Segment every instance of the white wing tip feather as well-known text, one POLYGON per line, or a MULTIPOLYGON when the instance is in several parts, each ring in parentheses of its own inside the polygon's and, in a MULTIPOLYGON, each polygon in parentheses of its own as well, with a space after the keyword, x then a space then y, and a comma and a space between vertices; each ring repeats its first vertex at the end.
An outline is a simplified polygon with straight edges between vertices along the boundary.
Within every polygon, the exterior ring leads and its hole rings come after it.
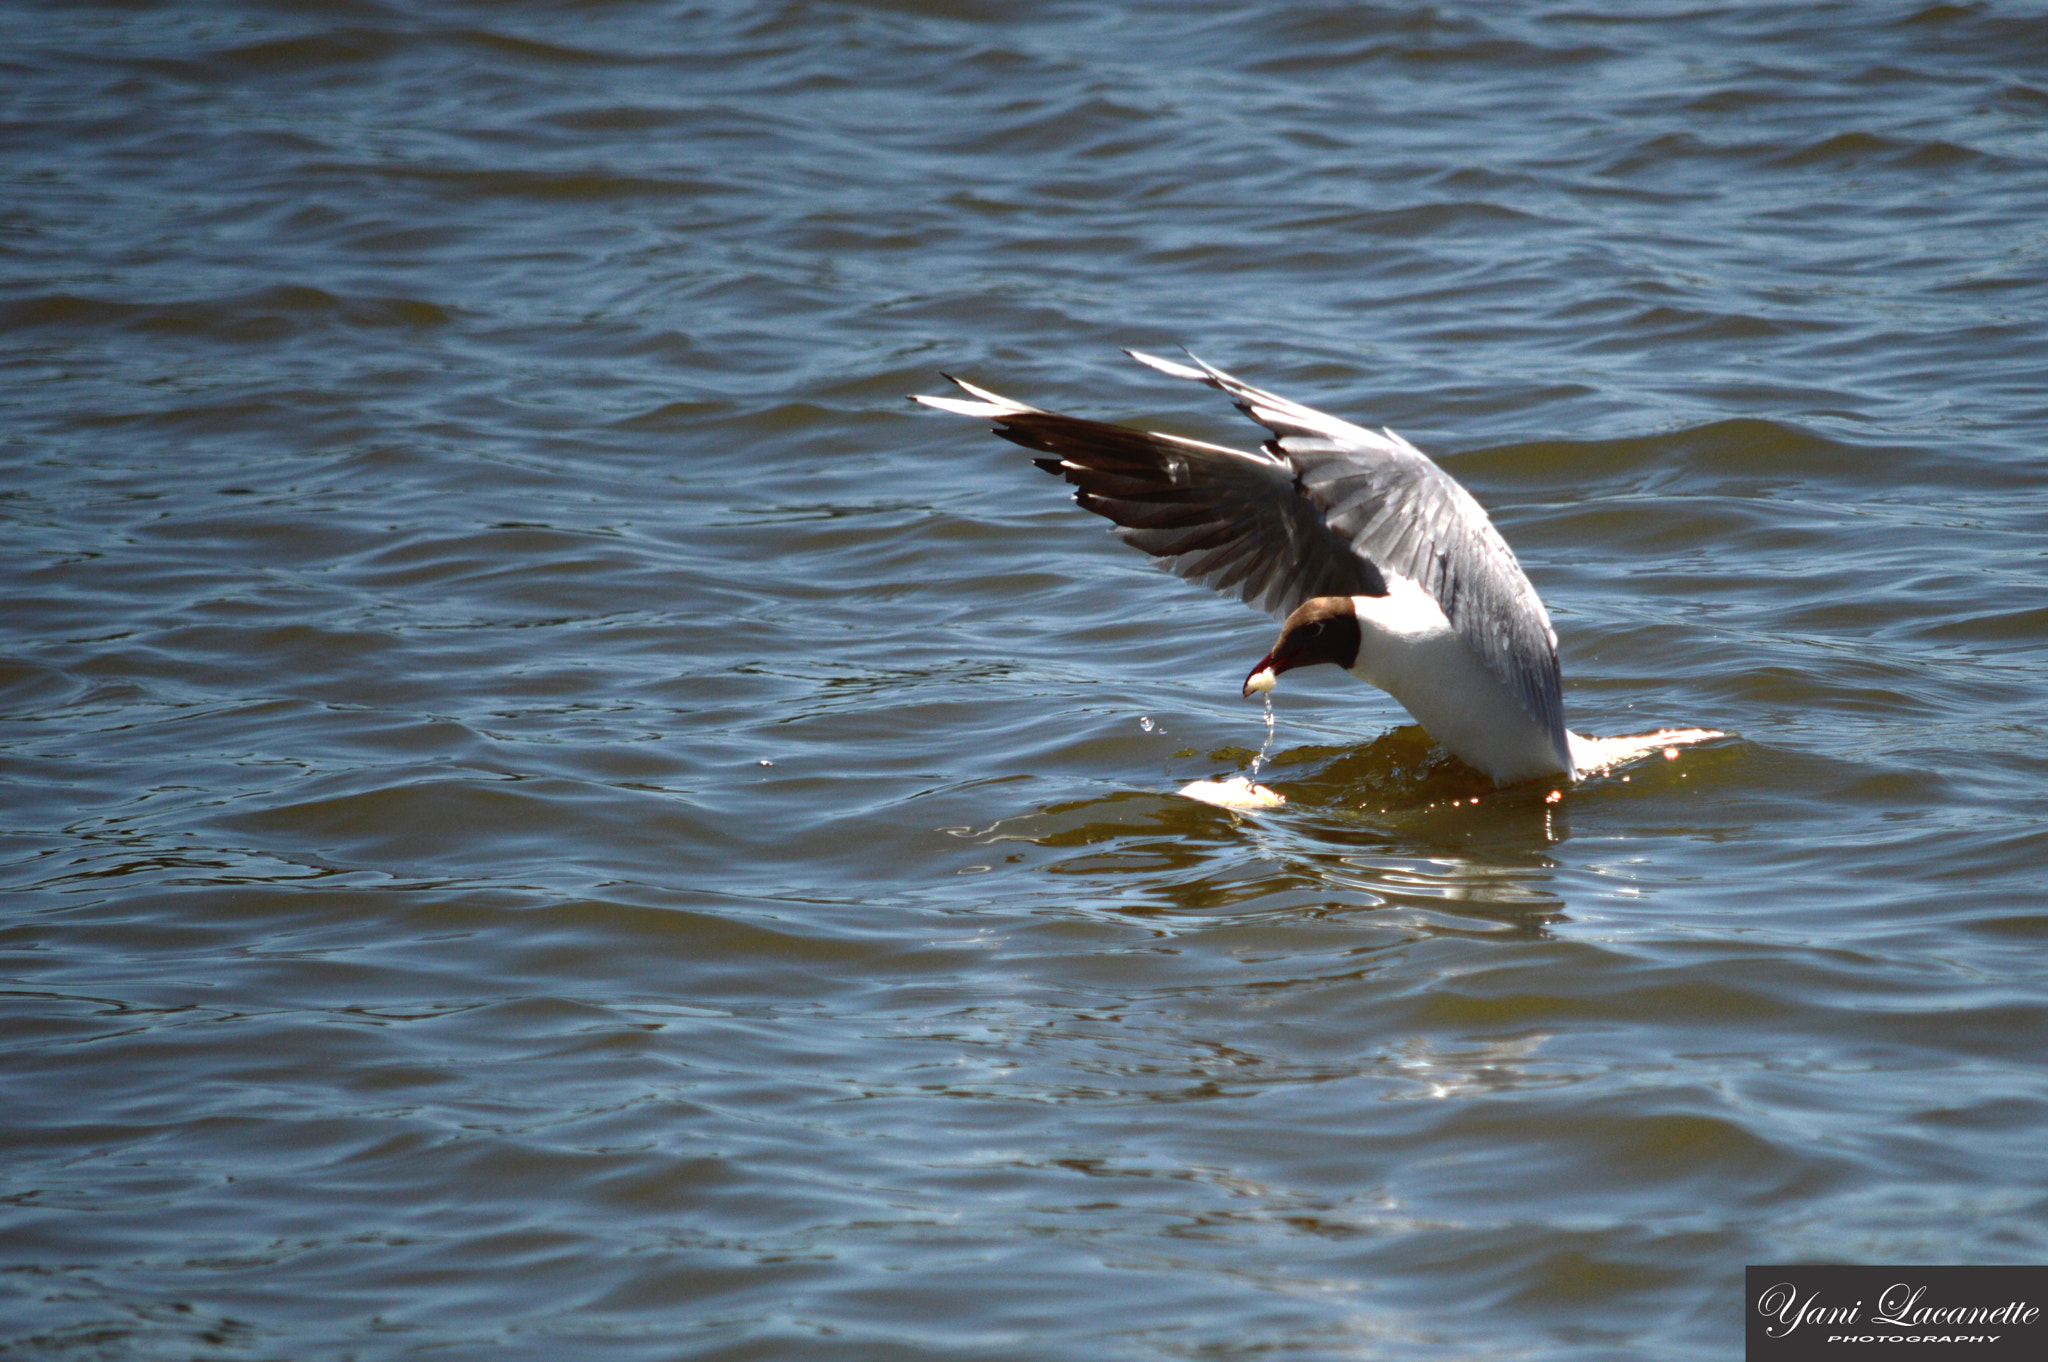
POLYGON ((1210 373, 1203 368, 1195 368, 1140 351, 1126 349, 1125 353, 1138 362, 1161 373, 1178 378, 1206 382, 1210 381, 1210 373))
POLYGON ((993 418, 1038 412, 1038 409, 979 387, 951 375, 944 376, 974 400, 953 397, 926 395, 912 395, 911 400, 936 409, 977 418, 993 418))
POLYGON ((928 395, 913 395, 909 400, 940 410, 971 417, 996 417, 1015 413, 1016 408, 960 398, 928 395))

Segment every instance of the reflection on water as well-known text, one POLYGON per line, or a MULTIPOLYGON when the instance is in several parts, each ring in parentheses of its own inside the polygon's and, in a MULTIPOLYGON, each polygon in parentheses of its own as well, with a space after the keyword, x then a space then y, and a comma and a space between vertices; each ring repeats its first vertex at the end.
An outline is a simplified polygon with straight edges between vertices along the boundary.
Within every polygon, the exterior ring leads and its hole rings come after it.
POLYGON ((1539 1032, 1503 1039, 1447 1044, 1425 1037, 1412 1037, 1395 1047, 1393 1065, 1400 1075, 1413 1081, 1417 1089, 1409 1094, 1389 1093, 1388 1101, 1419 1098, 1436 1099, 1496 1095, 1524 1088, 1566 1085, 1580 1078, 1566 1066, 1548 1067, 1540 1057, 1550 1035, 1539 1032))
MULTIPOLYGON (((1037 871, 1091 881, 1090 891, 1114 898, 1123 913, 1257 913, 1278 899, 1294 912, 1320 894, 1327 905, 1380 913, 1380 923, 1399 923, 1419 931, 1537 932, 1563 916, 1566 907, 1554 884, 1552 848, 1568 837, 1569 797, 1558 801, 1543 784, 1498 790, 1491 781, 1443 754, 1411 724, 1356 748, 1305 747, 1285 750, 1274 757, 1289 802, 1280 809, 1247 814, 1162 792, 1118 791, 1087 799, 1062 801, 978 827, 944 827, 938 831, 983 848, 1016 843, 1068 854, 1033 859, 1037 871)), ((963 866, 960 873, 990 873, 994 859, 963 866)))

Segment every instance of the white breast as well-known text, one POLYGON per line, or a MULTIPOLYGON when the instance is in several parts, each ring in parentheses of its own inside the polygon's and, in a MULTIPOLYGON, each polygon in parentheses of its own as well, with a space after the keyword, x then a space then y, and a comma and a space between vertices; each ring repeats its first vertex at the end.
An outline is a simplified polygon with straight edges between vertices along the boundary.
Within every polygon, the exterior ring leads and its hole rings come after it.
POLYGON ((1436 602, 1411 579, 1389 575, 1387 597, 1352 597, 1361 632, 1361 647, 1351 673, 1393 695, 1433 738, 1461 760, 1505 784, 1573 771, 1571 753, 1559 749, 1546 728, 1531 716, 1510 689, 1483 666, 1476 654, 1460 639, 1436 602))

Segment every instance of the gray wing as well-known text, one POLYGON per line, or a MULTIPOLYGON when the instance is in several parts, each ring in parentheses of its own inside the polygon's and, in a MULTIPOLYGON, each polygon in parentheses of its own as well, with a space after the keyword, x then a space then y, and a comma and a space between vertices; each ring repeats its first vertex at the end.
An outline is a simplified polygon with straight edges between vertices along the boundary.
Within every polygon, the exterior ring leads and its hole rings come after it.
POLYGON ((1241 410, 1274 434, 1264 451, 1285 460, 1295 472, 1302 495, 1357 555, 1385 572, 1414 580, 1436 601, 1460 637, 1565 749, 1565 735, 1555 632, 1542 602, 1511 551, 1475 498, 1424 454, 1396 433, 1364 429, 1252 386, 1195 359, 1194 367, 1133 352, 1134 359, 1173 376, 1202 382, 1229 394, 1241 410))
POLYGON ((1332 528, 1313 501, 1300 493, 1295 468, 1283 458, 1043 411, 948 376, 969 398, 918 396, 915 400, 940 409, 991 420, 1000 436, 1046 456, 1033 462, 1074 485, 1076 503, 1114 522, 1121 537, 1185 579, 1201 583, 1283 618, 1303 601, 1319 595, 1385 595, 1386 586, 1375 564, 1356 555, 1346 536, 1332 528))
POLYGON ((1131 351, 1134 358, 1161 372, 1218 387, 1273 435, 1257 453, 1051 413, 952 379, 971 398, 917 397, 925 405, 993 421, 999 435, 1047 456, 1034 462, 1074 484, 1076 503, 1115 522, 1122 537, 1176 572, 1283 618, 1304 601, 1322 595, 1385 596, 1387 573, 1409 578, 1430 595, 1468 646, 1565 748, 1555 636, 1539 597, 1478 502, 1423 454, 1396 434, 1367 430, 1253 387, 1196 360, 1197 368, 1131 351))

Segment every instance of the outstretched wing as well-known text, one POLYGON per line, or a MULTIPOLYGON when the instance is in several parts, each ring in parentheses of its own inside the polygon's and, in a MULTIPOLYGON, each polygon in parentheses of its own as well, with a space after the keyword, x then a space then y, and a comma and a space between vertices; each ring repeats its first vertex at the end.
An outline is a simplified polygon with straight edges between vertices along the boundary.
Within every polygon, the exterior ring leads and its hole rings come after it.
POLYGON ((1371 431, 1254 387, 1195 358, 1193 367, 1131 351, 1140 362, 1169 375, 1201 382, 1231 395, 1239 409, 1273 433, 1263 452, 1285 460, 1331 530, 1382 571, 1411 579, 1436 601, 1459 636, 1563 747, 1565 731, 1555 633, 1543 603, 1507 545, 1475 498, 1424 454, 1391 430, 1371 431))
POLYGON ((1438 603, 1453 629, 1563 747, 1565 741, 1555 636, 1541 601, 1479 503, 1426 456, 1392 431, 1372 432, 1257 388, 1197 360, 1194 367, 1132 351, 1148 367, 1222 390, 1273 435, 1257 453, 1047 412, 951 378, 969 397, 917 397, 924 405, 993 421, 997 434, 1044 455, 1034 462, 1074 484, 1076 503, 1115 522, 1122 537, 1179 574, 1283 617, 1308 598, 1324 595, 1384 596, 1389 573, 1412 579, 1438 603))
POLYGON ((948 376, 969 398, 919 396, 914 400, 939 409, 992 420, 999 435, 1045 456, 1033 462, 1074 485, 1076 503, 1114 522, 1121 537, 1183 578, 1213 587, 1282 618, 1302 601, 1320 595, 1384 595, 1386 588, 1375 564, 1359 557, 1296 486, 1296 471, 1283 458, 1039 410, 948 376))

